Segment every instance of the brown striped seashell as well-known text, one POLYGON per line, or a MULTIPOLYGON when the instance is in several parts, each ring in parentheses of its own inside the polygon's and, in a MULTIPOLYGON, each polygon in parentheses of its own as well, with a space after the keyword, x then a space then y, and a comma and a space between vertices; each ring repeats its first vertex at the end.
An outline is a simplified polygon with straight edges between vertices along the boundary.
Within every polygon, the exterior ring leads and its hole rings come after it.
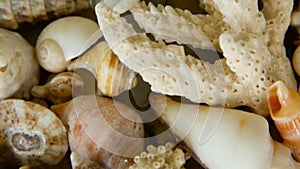
POLYGON ((17 29, 21 23, 27 22, 32 23, 36 22, 40 20, 47 20, 53 18, 55 18, 83 10, 88 9, 95 6, 99 0, 58 0, 18 0, 0 0, 0 27, 11 29, 17 29))
POLYGON ((141 117, 135 111, 121 103, 108 98, 93 95, 77 96, 72 101, 58 105, 51 106, 51 108, 61 119, 68 129, 68 133, 69 143, 71 151, 82 155, 86 158, 95 161, 106 168, 116 169, 117 168, 128 168, 133 162, 133 157, 137 155, 143 150, 144 142, 144 133, 143 126, 141 123, 141 117))
POLYGON ((70 65, 69 64, 68 70, 71 71, 82 68, 87 70, 91 72, 95 76, 97 80, 97 86, 101 93, 106 96, 116 96, 120 94, 125 91, 132 89, 133 87, 137 85, 137 80, 135 72, 130 69, 122 63, 114 53, 110 50, 108 45, 106 41, 102 41, 96 45, 76 60, 70 65))
POLYGON ((277 81, 272 85, 268 88, 267 95, 268 105, 270 110, 270 114, 275 123, 275 125, 284 140, 284 142, 292 151, 296 160, 300 161, 300 121, 299 123, 300 115, 300 95, 295 91, 289 88, 281 81, 277 81))
POLYGON ((32 95, 35 97, 39 98, 43 98, 49 100, 55 104, 66 102, 72 99, 72 97, 73 97, 84 94, 84 82, 82 78, 78 74, 71 72, 62 72, 62 73, 55 75, 49 82, 44 85, 40 86, 36 85, 31 90, 32 95))
POLYGON ((63 124, 52 111, 38 104, 17 99, 9 99, 0 101, 0 169, 18 167, 25 165, 33 166, 40 165, 54 165, 60 162, 65 155, 68 149, 68 142, 66 129, 63 124))

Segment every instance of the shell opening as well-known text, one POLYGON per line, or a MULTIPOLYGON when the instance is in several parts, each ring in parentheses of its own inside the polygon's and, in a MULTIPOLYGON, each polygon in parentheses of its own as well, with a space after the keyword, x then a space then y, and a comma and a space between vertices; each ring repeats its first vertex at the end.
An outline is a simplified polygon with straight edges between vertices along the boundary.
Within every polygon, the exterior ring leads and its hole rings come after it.
POLYGON ((40 137, 41 136, 35 135, 29 135, 25 133, 14 133, 12 137, 12 142, 15 148, 20 151, 26 151, 37 150, 41 148, 42 141, 40 137))
MULTIPOLYGON (((268 98, 269 107, 271 112, 273 115, 276 114, 277 111, 278 113, 281 108, 281 104, 279 100, 279 98, 277 94, 271 94, 268 98)), ((276 90, 275 88, 274 90, 276 90)))

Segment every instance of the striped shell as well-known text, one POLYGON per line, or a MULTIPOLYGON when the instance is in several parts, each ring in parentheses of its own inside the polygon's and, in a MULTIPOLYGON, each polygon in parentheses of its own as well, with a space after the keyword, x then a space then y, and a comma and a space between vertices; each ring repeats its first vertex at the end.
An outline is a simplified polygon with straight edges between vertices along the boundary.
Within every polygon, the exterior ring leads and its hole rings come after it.
POLYGON ((0 0, 0 27, 12 29, 17 29, 20 23, 27 22, 35 22, 39 20, 46 20, 51 18, 65 15, 89 8, 92 4, 92 6, 96 4, 96 1, 86 0, 30 0, 0 0))
POLYGON ((71 101, 63 104, 52 106, 51 108, 61 119, 68 129, 68 138, 71 151, 83 155, 84 157, 97 162, 106 168, 116 169, 117 168, 127 168, 133 163, 132 158, 142 151, 143 151, 144 141, 144 131, 140 116, 135 111, 121 103, 108 98, 91 95, 87 95, 83 96, 78 96, 71 101))
POLYGON ((270 114, 275 123, 277 129, 284 140, 284 143, 291 149, 293 153, 295 158, 300 162, 300 103, 300 95, 295 91, 291 89, 286 87, 284 83, 280 81, 276 81, 272 86, 270 86, 267 92, 268 105, 270 110, 270 114))
POLYGON ((126 66, 119 60, 117 55, 116 55, 110 50, 108 45, 106 41, 102 41, 96 45, 76 60, 70 65, 69 64, 68 70, 71 71, 82 68, 87 70, 91 72, 96 77, 97 81, 97 86, 101 93, 106 96, 116 96, 127 90, 129 90, 137 85, 137 79, 135 75, 135 72, 130 69, 126 66))
POLYGON ((7 168, 18 167, 22 165, 42 165, 40 164, 54 165, 60 162, 65 155, 68 149, 68 145, 66 129, 60 120, 56 117, 54 113, 38 104, 17 99, 0 100, 0 168, 7 168))

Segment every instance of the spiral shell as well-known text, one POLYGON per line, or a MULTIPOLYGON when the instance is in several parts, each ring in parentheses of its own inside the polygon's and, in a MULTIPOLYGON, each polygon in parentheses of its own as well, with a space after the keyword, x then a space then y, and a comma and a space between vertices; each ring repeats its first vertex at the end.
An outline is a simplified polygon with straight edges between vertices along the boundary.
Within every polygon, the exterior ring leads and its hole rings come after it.
POLYGON ((93 48, 88 51, 80 57, 73 63, 69 65, 68 70, 73 71, 77 69, 82 68, 87 70, 94 74, 97 80, 97 84, 98 88, 103 95, 108 96, 116 96, 127 90, 131 89, 137 85, 137 79, 135 75, 135 72, 130 69, 122 63, 114 53, 110 50, 108 45, 106 41, 102 41, 94 46, 93 48))
POLYGON ((0 101, 0 168, 8 168, 17 167, 23 165, 31 165, 31 166, 44 164, 53 165, 61 161, 65 155, 68 149, 67 135, 65 127, 52 111, 39 105, 38 104, 17 99, 9 99, 0 101))
POLYGON ((295 91, 291 89, 286 87, 285 83, 278 81, 271 85, 268 89, 267 93, 268 105, 270 110, 270 114, 275 123, 275 125, 283 139, 285 144, 291 149, 293 153, 295 158, 300 162, 300 103, 300 95, 295 91))
POLYGON ((70 60, 78 56, 86 50, 93 42, 90 44, 86 44, 92 35, 99 36, 94 34, 98 32, 99 28, 98 24, 94 21, 90 19, 84 17, 74 16, 63 17, 52 22, 43 29, 38 38, 36 44, 36 51, 38 60, 41 66, 45 69, 50 72, 56 73, 64 71, 70 63, 70 60))
POLYGON ((82 10, 87 9, 95 5, 97 1, 93 0, 78 0, 49 0, 0 0, 0 27, 12 29, 17 29, 20 23, 27 22, 35 22, 40 20, 44 20, 69 14, 82 10))
POLYGON ((68 135, 70 147, 71 151, 83 155, 84 157, 97 162, 101 165, 107 168, 127 168, 133 163, 132 158, 143 150, 144 141, 142 138, 144 135, 143 125, 140 124, 141 120, 140 116, 133 110, 117 101, 113 101, 112 99, 93 95, 86 95, 74 98, 72 101, 62 104, 53 106, 50 108, 58 115, 69 130, 68 135))
POLYGON ((72 99, 72 97, 73 97, 84 94, 84 82, 80 75, 75 74, 77 73, 69 72, 63 72, 59 74, 58 74, 51 79, 47 84, 41 86, 37 86, 37 85, 32 88, 31 92, 34 97, 40 98, 44 98, 49 100, 55 104, 66 102, 72 99))

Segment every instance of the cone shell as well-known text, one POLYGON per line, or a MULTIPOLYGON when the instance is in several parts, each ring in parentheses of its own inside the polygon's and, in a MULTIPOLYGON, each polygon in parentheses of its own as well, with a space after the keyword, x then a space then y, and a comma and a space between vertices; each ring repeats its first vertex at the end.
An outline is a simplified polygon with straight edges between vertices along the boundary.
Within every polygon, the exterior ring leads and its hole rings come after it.
POLYGON ((141 138, 144 137, 144 131, 140 116, 133 110, 117 101, 111 100, 113 99, 90 95, 76 97, 68 103, 52 106, 51 109, 58 115, 69 130, 68 135, 70 147, 71 151, 82 155, 86 158, 97 162, 101 165, 107 168, 128 168, 131 163, 132 165, 132 158, 143 150, 144 140, 141 138))
POLYGON ((11 29, 17 29, 20 23, 27 22, 36 22, 40 20, 44 20, 69 14, 85 9, 87 9, 90 7, 89 0, 81 0, 79 1, 67 0, 14 0, 0 0, 0 27, 11 29))
POLYGON ((113 53, 109 48, 107 42, 103 41, 96 45, 73 63, 68 67, 69 70, 73 70, 81 68, 85 69, 89 71, 94 74, 97 80, 97 84, 98 88, 103 95, 108 96, 116 96, 120 94, 125 91, 132 89, 133 87, 137 85, 137 80, 135 74, 135 72, 130 69, 121 62, 118 58, 118 56, 113 53))
POLYGON ((16 99, 1 100, 0 103, 0 168, 7 168, 18 167, 22 165, 42 165, 40 164, 52 165, 56 164, 62 160, 68 149, 67 135, 65 127, 52 111, 37 104, 16 99))
POLYGON ((285 83, 278 81, 271 86, 270 86, 267 92, 268 105, 270 110, 270 114, 275 123, 276 126, 286 145, 290 147, 296 159, 300 162, 300 103, 300 98, 299 94, 295 91, 291 89, 286 87, 285 83))

